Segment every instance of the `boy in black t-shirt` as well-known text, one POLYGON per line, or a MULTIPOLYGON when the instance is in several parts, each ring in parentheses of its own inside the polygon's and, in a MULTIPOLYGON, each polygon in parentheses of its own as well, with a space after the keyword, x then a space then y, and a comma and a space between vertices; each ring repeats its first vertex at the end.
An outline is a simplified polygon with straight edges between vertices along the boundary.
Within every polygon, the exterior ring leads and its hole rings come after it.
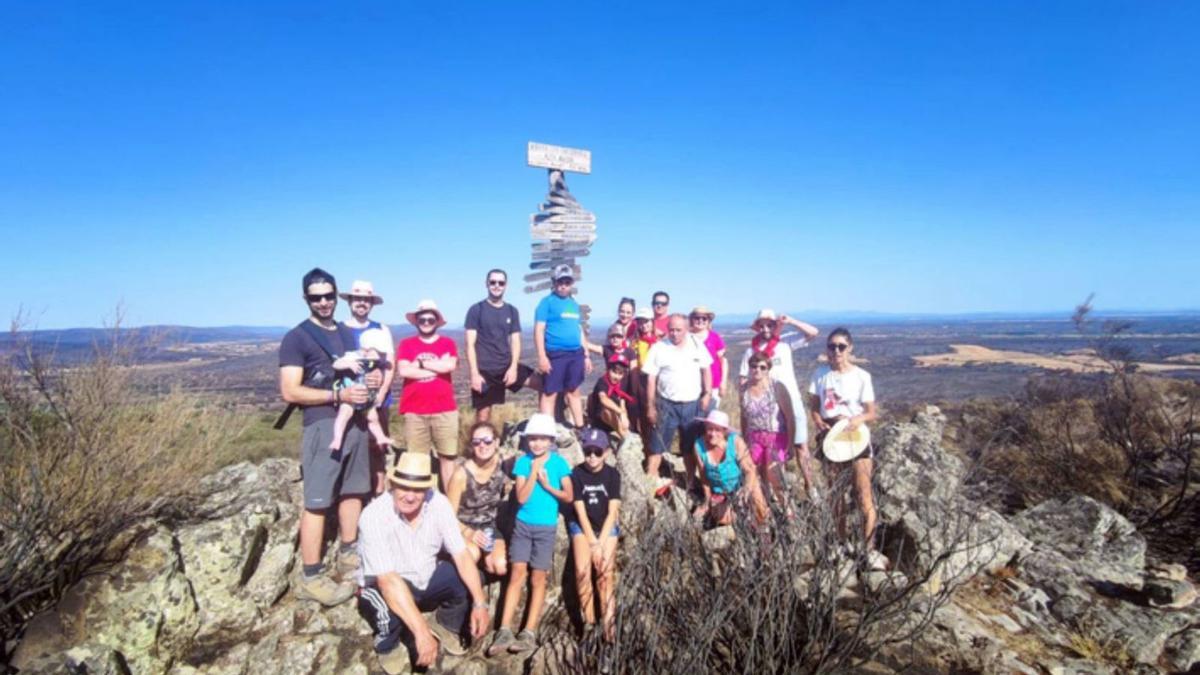
POLYGON ((580 439, 585 459, 572 470, 571 477, 574 495, 574 515, 568 522, 568 530, 571 536, 580 605, 586 632, 595 628, 595 609, 593 605, 593 580, 596 584, 600 599, 600 607, 606 641, 611 642, 615 639, 615 569, 617 544, 620 532, 618 524, 620 501, 620 473, 606 462, 609 446, 608 436, 602 431, 589 427, 581 431, 580 439))

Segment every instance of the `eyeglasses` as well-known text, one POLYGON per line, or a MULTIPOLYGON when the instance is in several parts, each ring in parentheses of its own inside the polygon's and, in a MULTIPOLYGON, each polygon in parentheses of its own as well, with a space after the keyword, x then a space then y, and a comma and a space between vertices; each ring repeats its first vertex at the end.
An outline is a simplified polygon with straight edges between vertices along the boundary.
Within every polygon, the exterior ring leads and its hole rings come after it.
POLYGON ((489 445, 496 440, 492 437, 482 437, 478 438, 471 439, 471 446, 477 447, 489 445))
POLYGON ((417 322, 420 325, 436 325, 437 321, 436 317, 430 316, 421 316, 423 317, 418 317, 417 322))
POLYGON ((770 371, 770 365, 763 363, 753 365, 751 369, 757 371, 761 370, 762 371, 770 371))
POLYGON ((604 448, 594 447, 583 447, 583 454, 586 456, 602 456, 606 451, 604 448))
POLYGON ((336 292, 329 292, 331 293, 319 294, 306 294, 306 298, 309 303, 317 303, 323 301, 336 301, 336 292))
POLYGON ((847 343, 827 343, 827 350, 834 352, 844 352, 851 346, 847 343))
POLYGON ((505 287, 507 282, 504 280, 488 280, 487 283, 490 286, 505 287))

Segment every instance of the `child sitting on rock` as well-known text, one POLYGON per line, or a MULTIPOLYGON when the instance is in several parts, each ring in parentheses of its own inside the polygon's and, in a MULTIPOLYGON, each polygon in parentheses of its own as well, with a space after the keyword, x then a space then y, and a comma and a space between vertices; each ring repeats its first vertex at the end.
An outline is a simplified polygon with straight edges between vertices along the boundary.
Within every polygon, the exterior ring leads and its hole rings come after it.
MULTIPOLYGON (((385 368, 390 367, 385 356, 386 348, 386 341, 380 329, 371 329, 362 333, 359 341, 360 349, 345 354, 357 359, 359 368, 357 373, 343 377, 334 387, 335 401, 340 401, 340 390, 359 384, 365 384, 368 373, 385 368)), ((395 444, 382 429, 377 407, 379 388, 368 388, 368 401, 360 405, 343 402, 339 403, 329 450, 334 454, 340 451, 345 431, 350 421, 356 412, 365 411, 368 429, 378 446, 384 449, 395 444)))
POLYGON ((574 512, 568 522, 568 531, 571 537, 580 607, 586 635, 595 630, 596 618, 593 596, 593 582, 599 595, 604 639, 610 643, 615 640, 615 590, 617 545, 620 532, 618 524, 621 481, 619 471, 605 462, 609 449, 609 437, 603 430, 588 427, 582 430, 580 438, 584 460, 572 470, 571 479, 574 495, 574 512))

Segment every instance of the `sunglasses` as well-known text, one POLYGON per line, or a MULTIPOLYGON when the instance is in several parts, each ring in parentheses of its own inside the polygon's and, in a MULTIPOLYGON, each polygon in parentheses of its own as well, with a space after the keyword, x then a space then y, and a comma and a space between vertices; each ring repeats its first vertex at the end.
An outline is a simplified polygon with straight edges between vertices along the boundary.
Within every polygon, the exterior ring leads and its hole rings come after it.
POLYGON ((705 316, 691 316, 690 319, 693 322, 708 322, 709 318, 705 316))
POLYGON ((654 306, 665 306, 669 305, 669 302, 665 301, 653 301, 652 304, 654 306))
POLYGON ((851 346, 847 343, 827 343, 827 350, 832 351, 840 352, 844 352, 851 346))
POLYGON ((373 304, 374 298, 370 296, 350 296, 349 300, 353 303, 360 303, 364 302, 373 304))
POLYGON ((488 280, 487 284, 490 286, 505 287, 507 282, 503 280, 488 280))
POLYGON ((492 437, 482 437, 478 438, 471 439, 471 446, 477 447, 489 445, 496 440, 492 437))
POLYGON ((336 293, 334 292, 323 294, 306 294, 306 298, 308 302, 313 303, 324 301, 336 301, 336 293))
POLYGON ((586 456, 602 456, 606 451, 604 448, 592 447, 583 447, 583 454, 586 456))
POLYGON ((569 285, 573 284, 573 279, 569 277, 563 278, 553 281, 557 285, 569 285))
POLYGON ((436 317, 428 316, 424 316, 422 317, 418 317, 417 322, 420 325, 436 325, 437 321, 436 317))

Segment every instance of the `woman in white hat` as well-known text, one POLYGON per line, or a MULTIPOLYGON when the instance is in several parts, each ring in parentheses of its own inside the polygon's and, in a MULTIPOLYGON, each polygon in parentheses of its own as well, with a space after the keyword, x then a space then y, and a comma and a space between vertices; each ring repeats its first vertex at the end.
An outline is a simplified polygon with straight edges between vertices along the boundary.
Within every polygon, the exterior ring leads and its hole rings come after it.
MULTIPOLYGON (((788 391, 796 421, 805 420, 804 402, 795 374, 792 351, 808 344, 810 340, 819 334, 818 329, 812 325, 784 314, 777 316, 773 309, 763 308, 750 327, 755 331, 750 347, 743 355, 739 369, 739 385, 745 385, 749 378, 749 357, 755 353, 763 353, 771 359, 770 379, 783 384, 788 391), (789 325, 797 329, 798 333, 783 334, 784 325, 789 325)), ((817 498, 816 486, 813 481, 810 455, 808 449, 808 433, 807 424, 797 422, 794 426, 792 440, 805 484, 805 489, 811 501, 817 498)))
POLYGON ((767 506, 758 482, 754 465, 744 441, 730 426, 728 415, 721 410, 712 410, 704 418, 696 418, 704 427, 703 433, 696 440, 694 450, 701 466, 701 482, 705 497, 704 502, 694 514, 698 517, 708 516, 709 521, 717 525, 731 524, 734 517, 732 506, 735 501, 742 503, 749 501, 753 507, 759 524, 766 522, 767 506))
MULTIPOLYGON (((814 373, 808 389, 812 424, 818 430, 817 447, 821 446, 825 436, 834 425, 843 420, 847 420, 846 429, 852 432, 860 426, 876 419, 875 392, 870 374, 852 362, 853 344, 851 334, 846 328, 838 327, 831 332, 827 340, 826 349, 828 364, 820 367, 814 373)), ((847 470, 852 471, 853 484, 863 516, 864 526, 863 536, 870 564, 875 568, 886 569, 887 559, 875 550, 873 538, 876 525, 876 510, 873 502, 872 483, 874 447, 868 443, 861 453, 845 462, 826 462, 830 485, 835 488, 846 485, 845 476, 847 470)), ((832 494, 831 498, 840 533, 844 535, 844 519, 841 494, 832 494)))
POLYGON ((689 332, 709 353, 712 359, 710 370, 712 378, 712 391, 711 406, 714 410, 719 404, 722 394, 726 390, 725 381, 728 376, 728 363, 726 359, 726 345, 720 334, 712 328, 715 317, 715 313, 703 304, 693 308, 689 315, 689 332))

